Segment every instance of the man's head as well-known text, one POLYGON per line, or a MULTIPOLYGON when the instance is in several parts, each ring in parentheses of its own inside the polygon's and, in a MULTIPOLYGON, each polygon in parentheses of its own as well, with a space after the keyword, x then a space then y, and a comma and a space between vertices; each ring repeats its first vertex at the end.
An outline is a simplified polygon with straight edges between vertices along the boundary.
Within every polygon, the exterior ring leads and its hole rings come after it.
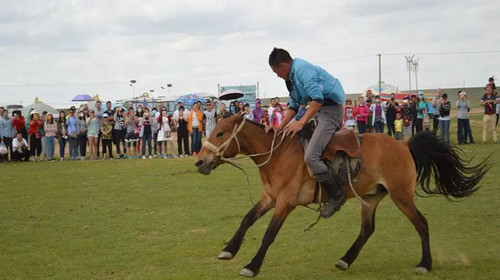
POLYGON ((369 88, 366 93, 366 97, 369 98, 373 97, 372 96, 372 92, 369 88))
POLYGON ((270 101, 272 107, 275 107, 276 102, 275 98, 271 98, 270 101))
POLYGON ((249 113, 250 111, 250 107, 249 103, 245 103, 247 104, 244 104, 244 109, 246 113, 249 113))
POLYGON ((111 110, 111 105, 112 107, 111 101, 107 101, 106 104, 106 106, 107 110, 111 110))
POLYGON ((391 93, 390 96, 390 100, 393 101, 394 101, 396 96, 395 93, 391 93))
POLYGON ((182 106, 183 106, 183 102, 182 101, 178 101, 177 105, 178 109, 182 106))
POLYGON ((213 105, 211 101, 210 100, 206 102, 206 108, 209 112, 210 111, 213 109, 213 105))
POLYGON ((269 64, 273 71, 273 72, 277 74, 277 76, 285 80, 288 80, 290 70, 291 66, 293 60, 289 53, 286 50, 278 48, 274 48, 270 55, 269 56, 269 64))
POLYGON ((441 97, 442 97, 443 100, 447 100, 448 97, 446 93, 443 93, 441 97))
MULTIPOLYGON (((185 110, 184 106, 181 105, 178 109, 180 114, 184 112, 185 110)), ((166 114, 166 107, 164 111, 165 111, 166 114)), ((162 110, 163 112, 163 109, 162 110)))
POLYGON ((490 77, 488 81, 490 83, 488 84, 493 84, 494 82, 494 77, 490 77))
POLYGON ((443 92, 444 91, 440 88, 438 88, 437 91, 437 96, 438 98, 441 97, 441 96, 443 92))
POLYGON ((490 84, 486 84, 485 89, 485 90, 487 94, 491 94, 492 92, 492 86, 490 84))
POLYGON ((0 107, 0 115, 3 115, 4 110, 5 111, 4 107, 0 107))
POLYGON ((18 131, 16 134, 16 137, 19 141, 23 139, 22 132, 18 131))
POLYGON ((97 110, 101 110, 102 106, 102 105, 101 101, 97 101, 95 105, 95 107, 97 110))
POLYGON ((416 95, 412 95, 411 98, 411 103, 416 104, 417 102, 417 96, 416 95))

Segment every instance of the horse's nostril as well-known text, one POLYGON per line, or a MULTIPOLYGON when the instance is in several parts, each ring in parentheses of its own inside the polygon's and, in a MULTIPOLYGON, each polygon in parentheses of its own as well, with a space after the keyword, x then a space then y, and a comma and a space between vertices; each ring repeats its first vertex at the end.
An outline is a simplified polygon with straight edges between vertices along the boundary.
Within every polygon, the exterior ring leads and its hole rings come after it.
POLYGON ((196 166, 198 167, 202 165, 203 164, 203 160, 200 160, 196 162, 195 165, 196 166))

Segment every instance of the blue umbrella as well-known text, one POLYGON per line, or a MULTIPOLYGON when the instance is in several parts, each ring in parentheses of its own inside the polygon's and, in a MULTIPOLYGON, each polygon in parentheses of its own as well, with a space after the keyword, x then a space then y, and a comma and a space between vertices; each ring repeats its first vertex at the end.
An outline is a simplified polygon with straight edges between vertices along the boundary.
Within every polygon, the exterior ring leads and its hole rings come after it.
POLYGON ((206 101, 205 98, 196 94, 187 94, 185 95, 180 97, 176 99, 176 103, 178 103, 180 101, 185 105, 191 107, 195 103, 198 101, 201 101, 203 105, 204 103, 205 105, 206 101))
POLYGON ((91 101, 95 100, 94 99, 93 97, 87 94, 78 94, 80 95, 76 95, 72 100, 74 102, 91 101))

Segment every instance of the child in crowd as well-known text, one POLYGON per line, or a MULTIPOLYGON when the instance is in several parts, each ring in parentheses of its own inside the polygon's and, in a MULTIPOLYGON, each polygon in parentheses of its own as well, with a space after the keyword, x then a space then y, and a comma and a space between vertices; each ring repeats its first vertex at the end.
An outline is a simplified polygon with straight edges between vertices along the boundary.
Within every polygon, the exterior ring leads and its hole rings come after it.
POLYGON ((344 122, 346 127, 354 128, 355 124, 354 111, 352 104, 352 100, 349 98, 347 98, 345 102, 344 113, 344 122))
POLYGON ((106 159, 106 150, 108 150, 108 155, 109 159, 113 159, 112 152, 112 139, 111 141, 112 135, 111 136, 112 132, 113 125, 109 120, 109 116, 106 112, 103 115, 103 122, 101 128, 102 149, 103 159, 106 159))
POLYGON ((395 139, 399 141, 402 141, 403 137, 403 121, 401 112, 397 112, 396 115, 396 120, 394 121, 394 125, 395 139))

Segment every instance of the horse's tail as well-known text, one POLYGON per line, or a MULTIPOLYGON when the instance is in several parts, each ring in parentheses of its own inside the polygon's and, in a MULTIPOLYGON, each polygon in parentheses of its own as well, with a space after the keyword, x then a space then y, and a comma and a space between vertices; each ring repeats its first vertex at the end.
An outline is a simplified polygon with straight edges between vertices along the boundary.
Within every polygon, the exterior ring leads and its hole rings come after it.
POLYGON ((423 131, 415 135, 409 140, 408 145, 416 166, 417 172, 417 183, 426 194, 437 194, 458 198, 469 196, 479 188, 478 184, 492 165, 487 158, 477 165, 469 166, 469 162, 464 161, 460 156, 461 151, 454 148, 440 139, 436 137, 435 133, 428 131, 423 131), (436 186, 431 186, 431 177, 433 182, 436 186))

